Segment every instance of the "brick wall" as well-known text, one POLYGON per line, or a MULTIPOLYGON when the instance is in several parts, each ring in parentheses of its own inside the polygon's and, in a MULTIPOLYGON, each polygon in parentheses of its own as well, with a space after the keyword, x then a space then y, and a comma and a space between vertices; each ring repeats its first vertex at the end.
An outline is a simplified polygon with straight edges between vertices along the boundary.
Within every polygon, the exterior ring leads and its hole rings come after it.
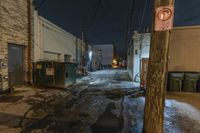
MULTIPOLYGON (((3 88, 4 90, 8 88, 8 82, 9 80, 7 63, 8 65, 8 43, 10 43, 20 45, 25 47, 25 52, 24 59, 25 65, 24 63, 26 74, 27 72, 27 56, 28 36, 28 17, 27 0, 0 0, 0 62, 3 63, 3 67, 0 68, 0 88, 3 88)), ((27 79, 27 75, 26 78, 24 79, 27 79)))

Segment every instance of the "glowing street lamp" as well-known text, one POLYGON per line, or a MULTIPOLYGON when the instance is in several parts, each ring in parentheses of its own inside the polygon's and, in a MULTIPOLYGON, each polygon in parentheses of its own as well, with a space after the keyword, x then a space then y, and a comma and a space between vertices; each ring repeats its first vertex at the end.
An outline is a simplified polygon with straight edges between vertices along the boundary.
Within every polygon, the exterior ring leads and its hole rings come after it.
POLYGON ((93 52, 91 51, 89 52, 89 56, 90 62, 92 60, 92 56, 93 52))

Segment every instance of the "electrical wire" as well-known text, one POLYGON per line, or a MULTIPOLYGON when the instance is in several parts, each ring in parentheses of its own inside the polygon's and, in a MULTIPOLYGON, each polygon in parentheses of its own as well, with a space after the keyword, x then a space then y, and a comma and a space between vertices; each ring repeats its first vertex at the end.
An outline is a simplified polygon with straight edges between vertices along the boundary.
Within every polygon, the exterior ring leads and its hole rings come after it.
POLYGON ((132 29, 132 25, 134 13, 135 5, 135 0, 131 0, 131 3, 130 1, 131 4, 130 3, 131 6, 130 8, 129 6, 128 14, 127 23, 127 27, 126 32, 125 35, 126 33, 125 38, 125 44, 128 45, 129 41, 130 32, 132 29))
MULTIPOLYGON (((133 0, 132 3, 130 17, 130 26, 129 30, 133 30, 132 29, 132 24, 134 15, 135 3, 137 1, 133 0)), ((130 35, 130 31, 129 32, 130 35)))
POLYGON ((138 31, 140 32, 143 22, 144 18, 146 13, 148 0, 145 0, 144 9, 142 15, 141 22, 140 22, 138 31))
MULTIPOLYGON (((97 15, 101 8, 102 11, 104 7, 103 6, 102 0, 98 0, 96 4, 95 5, 94 12, 93 10, 94 13, 91 19, 91 23, 90 21, 88 26, 85 26, 87 27, 83 29, 83 30, 85 34, 85 36, 86 36, 87 32, 91 30, 91 29, 94 25, 97 15)), ((84 37, 86 38, 87 38, 87 37, 84 37)))
POLYGON ((95 7, 93 16, 91 21, 88 27, 89 30, 94 24, 95 20, 100 8, 101 4, 101 0, 98 0, 98 1, 95 7))
POLYGON ((46 0, 42 0, 39 5, 36 9, 38 11, 44 4, 46 0))
MULTIPOLYGON (((145 11, 148 12, 148 11, 151 12, 150 8, 151 10, 151 1, 149 1, 147 10, 145 11)), ((150 25, 146 24, 145 27, 148 28, 150 28, 148 26, 150 25)), ((144 29, 148 31, 145 32, 149 32, 148 29, 144 29)), ((146 15, 146 18, 148 18, 148 15, 146 15)))

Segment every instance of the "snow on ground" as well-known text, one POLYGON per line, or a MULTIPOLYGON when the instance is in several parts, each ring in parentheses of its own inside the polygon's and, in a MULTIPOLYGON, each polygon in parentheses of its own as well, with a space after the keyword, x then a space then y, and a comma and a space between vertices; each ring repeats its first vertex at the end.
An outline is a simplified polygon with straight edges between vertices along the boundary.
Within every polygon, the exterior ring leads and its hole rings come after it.
POLYGON ((82 78, 78 80, 77 79, 77 83, 85 83, 89 85, 97 86, 101 86, 102 89, 106 89, 123 88, 134 88, 139 86, 135 83, 131 81, 130 77, 126 74, 128 72, 125 70, 100 70, 102 71, 98 71, 89 73, 89 75, 82 78), (114 75, 114 79, 113 77, 114 75))
POLYGON ((186 103, 175 101, 177 100, 166 100, 165 118, 166 127, 168 127, 165 129, 169 131, 167 132, 182 133, 200 133, 200 110, 197 109, 191 105, 186 103))
MULTIPOLYGON (((168 133, 200 133, 200 111, 192 106, 192 105, 174 100, 166 100, 165 115, 165 132, 168 133)), ((88 75, 88 76, 83 78, 78 81, 80 83, 88 83, 88 85, 96 86, 100 86, 100 88, 98 89, 105 90, 118 88, 122 89, 131 88, 138 86, 130 80, 129 81, 129 77, 124 76, 127 72, 124 70, 103 70, 101 71, 93 72, 88 75)), ((134 133, 138 133, 142 132, 143 122, 143 118, 145 99, 144 97, 134 98, 136 99, 131 99, 127 97, 125 97, 124 102, 124 109, 125 107, 124 114, 124 119, 127 119, 126 123, 132 123, 132 128, 130 127, 126 129, 124 126, 123 132, 126 133, 129 129, 134 133)))
MULTIPOLYGON (((135 84, 133 83, 125 70, 101 70, 103 71, 92 72, 87 76, 77 80, 77 84, 73 85, 66 90, 54 90, 48 88, 44 89, 25 87, 25 90, 21 89, 10 96, 2 98, 0 102, 0 132, 18 133, 20 131, 25 129, 28 132, 39 132, 50 133, 48 132, 56 133, 61 132, 61 130, 71 133, 92 133, 93 127, 97 132, 99 127, 101 127, 102 133, 113 133, 108 131, 109 128, 113 128, 113 130, 117 130, 121 133, 142 133, 145 99, 142 95, 137 95, 141 93, 138 88, 134 88, 135 84), (39 121, 35 122, 36 117, 39 121), (16 132, 9 131, 14 129, 16 132), (12 119, 16 117, 16 121, 12 119), (17 102, 16 98, 20 99, 17 102), (20 119, 22 122, 18 123, 20 119), (10 99, 10 101, 6 100, 10 99)), ((165 109, 165 133, 200 133, 200 111, 189 104, 171 99, 167 99, 165 109)))
MULTIPOLYGON (((198 110, 194 107, 189 104, 176 101, 177 100, 166 100, 166 103, 164 117, 165 117, 164 124, 165 133, 200 133, 200 110, 198 110)), ((143 123, 144 110, 145 98, 143 97, 136 98, 134 99, 129 99, 127 96, 124 101, 124 119, 129 121, 124 121, 127 122, 128 122, 132 124, 133 125, 129 127, 125 127, 124 131, 123 133, 126 133, 127 129, 126 131, 125 129, 129 128, 130 129, 132 133, 142 133, 143 123)))
POLYGON ((170 107, 173 108, 173 107, 177 108, 177 111, 184 116, 186 116, 192 119, 197 121, 200 126, 200 111, 192 106, 192 105, 186 103, 175 101, 177 100, 166 100, 166 107, 170 107))

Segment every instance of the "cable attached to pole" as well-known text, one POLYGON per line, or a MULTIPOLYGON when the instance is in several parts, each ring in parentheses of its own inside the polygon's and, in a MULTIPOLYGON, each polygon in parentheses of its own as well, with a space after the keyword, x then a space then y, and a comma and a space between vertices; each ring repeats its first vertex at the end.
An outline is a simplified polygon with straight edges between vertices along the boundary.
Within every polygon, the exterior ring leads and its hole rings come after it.
POLYGON ((38 11, 44 4, 46 0, 42 0, 39 5, 36 9, 38 11))

